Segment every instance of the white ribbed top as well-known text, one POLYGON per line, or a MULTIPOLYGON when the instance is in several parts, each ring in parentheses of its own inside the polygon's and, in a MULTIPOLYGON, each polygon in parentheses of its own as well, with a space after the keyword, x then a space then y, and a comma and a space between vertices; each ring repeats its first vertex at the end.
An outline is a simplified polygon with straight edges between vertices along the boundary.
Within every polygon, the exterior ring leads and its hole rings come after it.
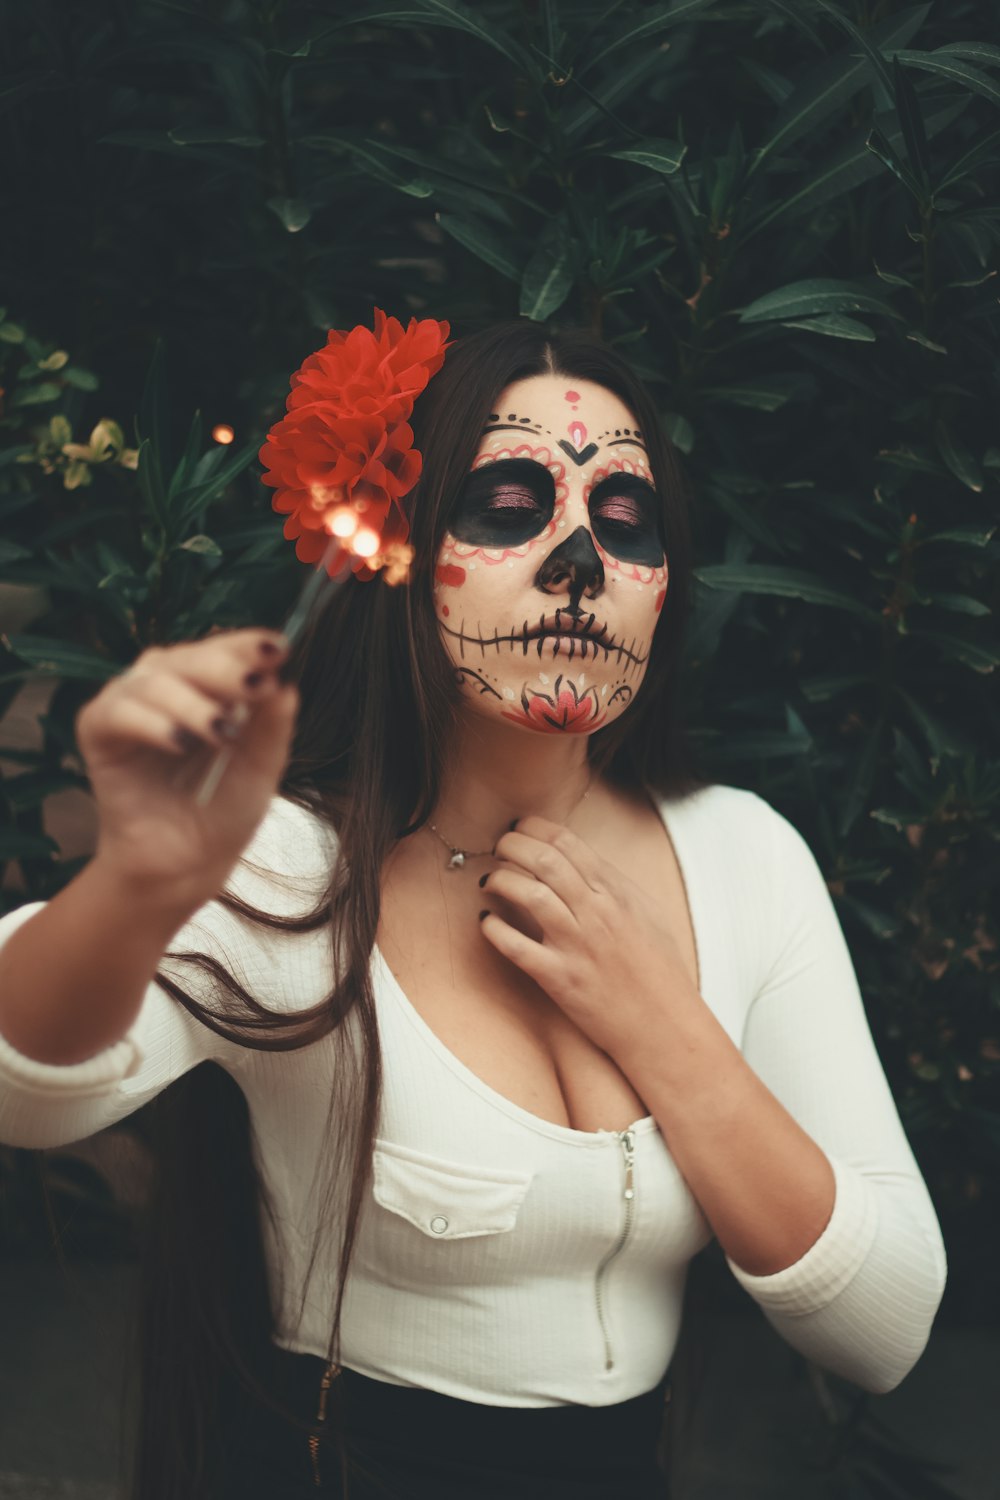
MULTIPOLYGON (((649 1116, 624 1133, 579 1131, 542 1120, 495 1092, 447 1049, 412 1007, 377 949, 371 958, 386 1079, 372 1183, 365 1203, 343 1312, 342 1361, 365 1375, 496 1405, 610 1404, 651 1389, 668 1365, 677 1338, 687 1266, 712 1233, 649 1116), (634 1198, 624 1199, 627 1148, 631 1148, 634 1198)), ((816 859, 793 825, 751 791, 718 784, 659 804, 684 877, 697 947, 702 995, 759 1076, 829 1157, 836 1179, 836 1202, 828 1227, 799 1261, 771 1276, 751 1276, 729 1261, 732 1272, 783 1337, 806 1356, 872 1391, 890 1390, 908 1373, 926 1344, 945 1281, 945 1256, 936 1216, 907 1143, 871 1038, 846 942, 816 859)), ((290 1349, 326 1356, 336 1267, 333 1254, 319 1256, 299 1327, 295 1320, 322 1196, 327 1106, 337 1078, 334 1038, 291 1052, 254 1052, 223 1041, 151 984, 135 1022, 122 1041, 81 1064, 54 1067, 26 1059, 0 1037, 0 1141, 45 1148, 80 1139, 124 1117, 197 1063, 214 1058, 236 1077, 248 1101, 258 1162, 275 1214, 261 1220, 278 1303, 277 1339, 290 1349)), ((246 926, 212 900, 172 939, 167 955, 191 948, 224 958, 244 984, 274 1009, 301 1010, 331 989, 332 955, 328 930, 296 937, 246 926)), ((310 813, 276 796, 228 887, 282 914, 303 911, 324 883, 336 848, 332 833, 310 813), (291 877, 276 884, 248 863, 291 877)), ((210 981, 180 963, 170 970, 187 990, 211 1004, 210 981)), ((43 904, 31 902, 0 920, 0 945, 43 904)))

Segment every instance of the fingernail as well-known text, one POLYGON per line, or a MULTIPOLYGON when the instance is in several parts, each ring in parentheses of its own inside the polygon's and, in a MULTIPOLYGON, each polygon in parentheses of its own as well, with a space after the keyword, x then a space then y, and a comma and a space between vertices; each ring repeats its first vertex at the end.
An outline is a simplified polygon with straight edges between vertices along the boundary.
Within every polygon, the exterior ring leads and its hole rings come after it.
POLYGON ((231 739, 235 738, 238 733, 238 726, 230 720, 224 717, 220 716, 213 719, 211 726, 214 732, 226 738, 231 739))
POLYGON ((519 820, 518 818, 514 818, 509 825, 509 831, 513 831, 516 827, 519 820))
POLYGON ((178 726, 173 729, 173 738, 180 748, 186 751, 194 749, 199 743, 198 737, 182 726, 178 726))
POLYGON ((490 914, 488 910, 481 910, 479 913, 479 920, 481 921, 490 914))
POLYGON ((481 876, 478 881, 478 885, 482 888, 485 884, 488 878, 488 873, 481 876))
POLYGON ((248 687, 254 687, 260 684, 263 679, 263 673, 259 671, 254 671, 245 675, 244 679, 244 685, 248 687))

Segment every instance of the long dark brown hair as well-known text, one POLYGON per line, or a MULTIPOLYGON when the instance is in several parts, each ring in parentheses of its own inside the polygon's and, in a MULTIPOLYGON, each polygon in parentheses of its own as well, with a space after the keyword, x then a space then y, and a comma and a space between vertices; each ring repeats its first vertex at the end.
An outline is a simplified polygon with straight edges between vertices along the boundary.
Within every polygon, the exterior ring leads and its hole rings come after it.
MULTIPOLYGON (((456 340, 413 411, 414 441, 424 460, 421 478, 406 500, 415 555, 409 587, 348 581, 315 616, 289 663, 302 695, 294 743, 278 792, 329 823, 339 843, 328 886, 313 910, 295 918, 262 911, 224 888, 216 900, 247 921, 301 934, 332 924, 334 951, 343 957, 324 1001, 293 1016, 269 1010, 215 960, 199 953, 182 956, 212 978, 220 1004, 210 1010, 161 969, 156 981, 198 1020, 243 1046, 267 1051, 303 1047, 333 1033, 341 1051, 331 1092, 327 1138, 332 1143, 322 1218, 324 1255, 334 1243, 339 1260, 338 1295, 330 1317, 329 1356, 337 1359, 343 1291, 370 1171, 380 1105, 380 1057, 370 962, 378 925, 383 864, 394 845, 420 828, 434 811, 445 744, 461 702, 455 674, 440 639, 432 595, 434 565, 452 503, 472 465, 482 431, 506 385, 545 372, 596 383, 617 394, 638 420, 661 504, 670 580, 641 689, 624 715, 588 739, 593 770, 620 784, 667 796, 683 795, 707 783, 697 774, 680 716, 678 670, 690 589, 691 549, 685 481, 650 395, 622 357, 586 330, 553 330, 515 319, 456 340)), ((220 1068, 206 1063, 175 1083, 149 1106, 158 1167, 147 1213, 139 1317, 139 1381, 132 1484, 133 1500, 209 1500, 206 1455, 229 1389, 267 1402, 275 1291, 266 1266, 258 1216, 269 1209, 253 1160, 250 1120, 242 1092, 220 1068)))

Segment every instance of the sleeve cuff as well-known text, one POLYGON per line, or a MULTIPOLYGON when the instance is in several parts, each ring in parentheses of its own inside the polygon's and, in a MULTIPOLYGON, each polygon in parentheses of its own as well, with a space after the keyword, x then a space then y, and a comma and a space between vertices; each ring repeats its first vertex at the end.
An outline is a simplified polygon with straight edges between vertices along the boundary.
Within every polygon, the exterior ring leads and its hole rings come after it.
POLYGON ((821 1235, 797 1262, 770 1275, 753 1275, 741 1269, 726 1255, 726 1261, 735 1278, 764 1310, 785 1316, 801 1316, 819 1310, 835 1299, 851 1281, 864 1263, 876 1234, 878 1222, 877 1196, 873 1184, 857 1171, 828 1156, 836 1182, 834 1209, 829 1222, 821 1235))
POLYGON ((14 1085, 23 1093, 42 1094, 57 1093, 63 1097, 85 1097, 106 1093, 110 1087, 135 1074, 142 1060, 142 1050, 130 1033, 119 1041, 95 1055, 78 1063, 64 1065, 43 1063, 21 1054, 0 1034, 0 1078, 14 1085))

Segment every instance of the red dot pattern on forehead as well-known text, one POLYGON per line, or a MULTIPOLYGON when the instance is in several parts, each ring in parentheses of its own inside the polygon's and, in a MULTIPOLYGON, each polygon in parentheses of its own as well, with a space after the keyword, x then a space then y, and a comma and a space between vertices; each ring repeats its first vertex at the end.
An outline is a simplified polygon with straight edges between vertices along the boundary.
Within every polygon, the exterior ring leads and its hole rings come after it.
POLYGON ((565 393, 564 399, 568 402, 572 404, 572 408, 575 412, 580 399, 579 393, 574 390, 570 390, 565 393))

